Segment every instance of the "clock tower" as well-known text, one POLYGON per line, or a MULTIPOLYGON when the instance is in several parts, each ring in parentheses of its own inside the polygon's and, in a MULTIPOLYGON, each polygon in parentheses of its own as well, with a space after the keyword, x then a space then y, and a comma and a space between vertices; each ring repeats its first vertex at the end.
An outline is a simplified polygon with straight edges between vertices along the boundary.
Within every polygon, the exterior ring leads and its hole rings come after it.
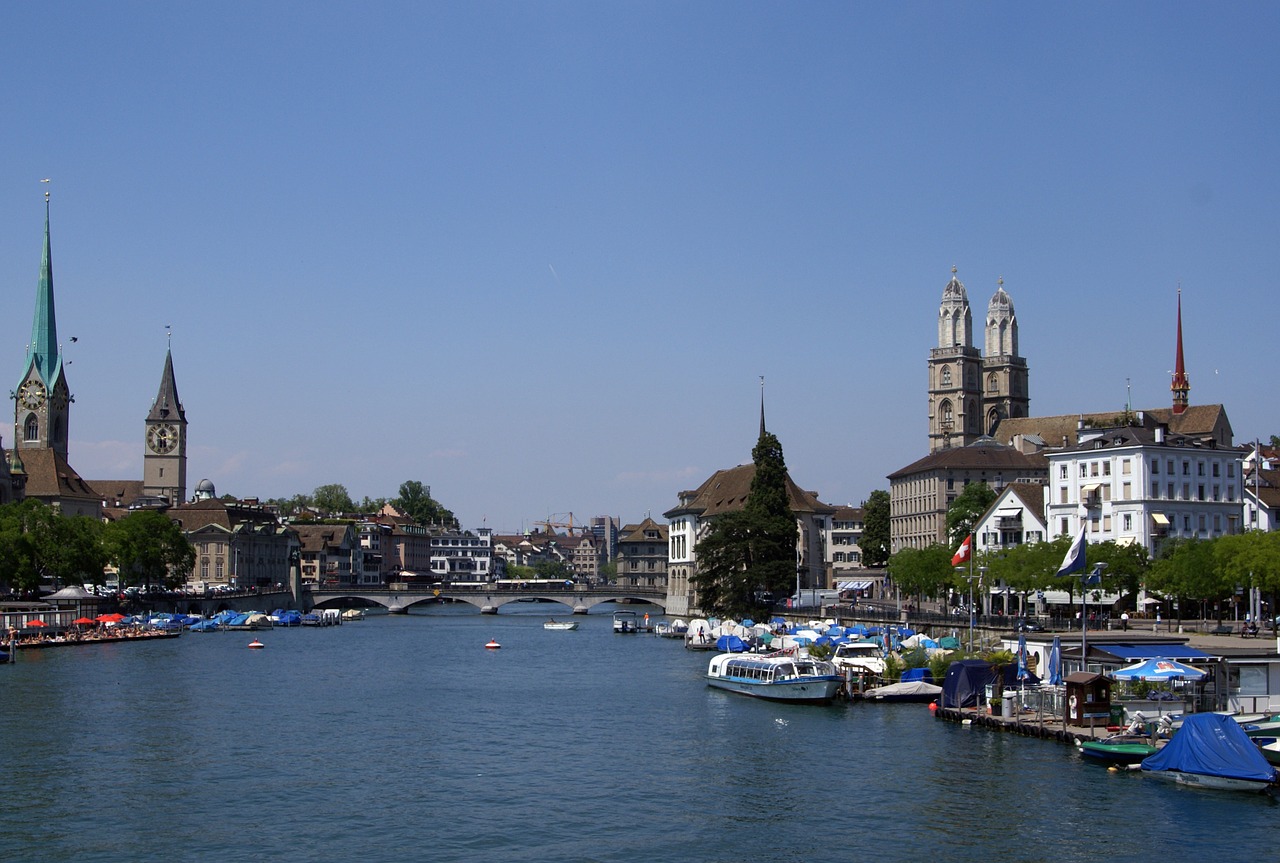
POLYGON ((52 450, 65 461, 68 455, 69 405, 73 401, 65 376, 60 347, 57 340, 51 256, 49 221, 49 198, 46 192, 46 213, 43 254, 37 291, 34 321, 24 372, 12 396, 15 400, 15 450, 35 449, 52 450))
POLYGON ((164 369, 158 393, 145 422, 143 495, 164 496, 173 506, 185 503, 186 476, 187 422, 184 409, 178 396, 170 349, 166 353, 164 369))

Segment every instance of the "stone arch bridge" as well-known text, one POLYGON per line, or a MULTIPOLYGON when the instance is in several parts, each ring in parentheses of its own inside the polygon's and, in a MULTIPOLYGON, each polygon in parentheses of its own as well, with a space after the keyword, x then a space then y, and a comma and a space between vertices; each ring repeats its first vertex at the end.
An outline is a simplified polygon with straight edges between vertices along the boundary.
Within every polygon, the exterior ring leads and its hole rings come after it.
POLYGON ((631 601, 656 605, 665 610, 667 599, 664 587, 630 587, 608 586, 584 589, 577 585, 560 589, 545 587, 527 588, 487 585, 478 588, 454 586, 435 588, 405 585, 406 589, 389 589, 385 587, 362 586, 312 588, 311 601, 314 606, 341 606, 357 604, 383 606, 392 614, 405 614, 414 605, 447 601, 461 601, 476 607, 483 614, 497 614, 500 607, 514 602, 539 600, 560 603, 576 614, 587 614, 591 608, 604 603, 620 603, 631 601))

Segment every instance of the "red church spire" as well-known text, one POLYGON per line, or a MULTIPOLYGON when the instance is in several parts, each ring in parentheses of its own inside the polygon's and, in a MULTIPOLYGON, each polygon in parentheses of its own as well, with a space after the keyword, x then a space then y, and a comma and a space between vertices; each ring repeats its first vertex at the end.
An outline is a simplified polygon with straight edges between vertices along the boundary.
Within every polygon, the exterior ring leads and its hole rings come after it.
POLYGON ((1185 370, 1183 348, 1181 310, 1181 291, 1179 287, 1177 311, 1176 357, 1171 386, 1173 394, 1173 402, 1172 411, 1174 415, 1181 415, 1188 407, 1190 384, 1185 370))

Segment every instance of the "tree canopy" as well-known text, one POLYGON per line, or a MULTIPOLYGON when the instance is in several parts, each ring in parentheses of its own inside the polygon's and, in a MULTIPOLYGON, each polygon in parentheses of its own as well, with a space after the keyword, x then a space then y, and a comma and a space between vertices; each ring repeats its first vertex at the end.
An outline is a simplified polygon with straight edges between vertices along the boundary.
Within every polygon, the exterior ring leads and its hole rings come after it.
POLYGON ((13 591, 28 592, 38 590, 43 581, 52 581, 55 586, 73 583, 102 583, 106 559, 101 545, 102 523, 84 516, 64 517, 38 499, 30 498, 20 502, 0 506, 0 580, 8 583, 13 591))
POLYGON ((118 568, 120 585, 159 585, 175 587, 187 579, 195 563, 195 550, 178 525, 162 513, 154 510, 139 510, 105 526, 103 533, 103 546, 108 559, 118 568))
POLYGON ((698 604, 705 613, 729 617, 759 616, 767 611, 773 594, 787 591, 795 576, 797 531, 795 518, 790 509, 786 485, 786 468, 782 447, 775 435, 763 431, 752 453, 755 470, 746 502, 742 510, 717 515, 696 548, 697 571, 691 580, 698 593, 698 604))
POLYGON ((978 520, 996 499, 997 494, 987 483, 974 481, 967 484, 962 491, 949 505, 946 514, 946 528, 952 547, 958 546, 973 530, 978 520))
POLYGON ((422 526, 438 525, 455 530, 459 528, 459 522, 451 511, 447 509, 432 497, 430 487, 417 480, 407 480, 400 485, 398 497, 392 502, 397 508, 407 513, 418 524, 422 526))
POLYGON ((890 494, 884 490, 874 490, 863 504, 864 516, 864 530, 860 543, 864 565, 870 567, 878 567, 888 563, 890 556, 890 494))

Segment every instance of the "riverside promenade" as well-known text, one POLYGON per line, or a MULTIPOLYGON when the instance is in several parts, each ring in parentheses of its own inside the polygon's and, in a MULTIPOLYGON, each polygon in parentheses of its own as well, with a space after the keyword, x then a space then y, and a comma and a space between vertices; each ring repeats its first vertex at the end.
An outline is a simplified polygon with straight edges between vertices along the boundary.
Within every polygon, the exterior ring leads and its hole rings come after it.
MULTIPOLYGON (((1063 721, 1061 706, 1048 693, 1027 689, 1012 717, 993 714, 987 707, 965 708, 937 708, 933 711, 938 719, 968 724, 990 730, 1002 731, 1072 744, 1081 741, 1103 738, 1121 729, 1102 720, 1094 725, 1070 725, 1063 721)), ((1278 655, 1278 640, 1269 635, 1259 638, 1242 638, 1238 635, 1219 635, 1184 632, 1163 634, 1167 636, 1186 638, 1188 645, 1217 656, 1250 655, 1278 655)), ((1153 636, 1158 634, 1149 632, 1143 633, 1130 629, 1128 635, 1153 636)), ((1170 702, 1171 710, 1182 710, 1183 702, 1170 702)), ((1108 635, 1118 635, 1117 630, 1108 635)))

